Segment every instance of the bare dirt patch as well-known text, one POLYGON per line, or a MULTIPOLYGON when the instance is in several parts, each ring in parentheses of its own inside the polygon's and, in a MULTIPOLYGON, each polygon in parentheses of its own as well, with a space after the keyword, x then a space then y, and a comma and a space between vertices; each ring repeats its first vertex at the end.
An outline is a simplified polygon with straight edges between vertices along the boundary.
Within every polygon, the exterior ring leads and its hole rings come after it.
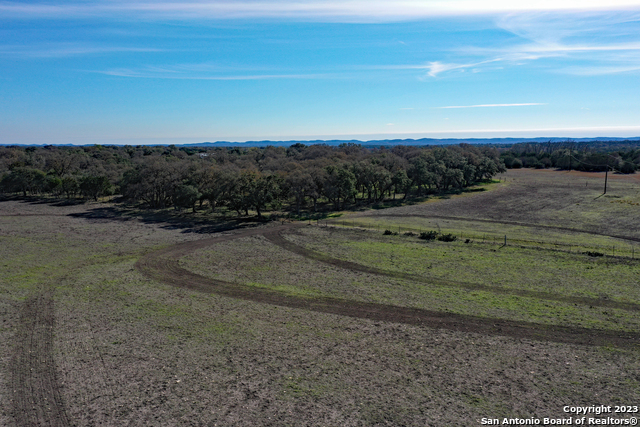
POLYGON ((22 307, 14 345, 14 354, 9 367, 11 376, 9 386, 11 390, 12 402, 12 414, 17 426, 43 426, 66 427, 71 425, 67 416, 64 403, 62 399, 55 362, 53 356, 53 331, 55 324, 54 317, 53 296, 50 291, 45 290, 32 296, 25 301, 22 307))

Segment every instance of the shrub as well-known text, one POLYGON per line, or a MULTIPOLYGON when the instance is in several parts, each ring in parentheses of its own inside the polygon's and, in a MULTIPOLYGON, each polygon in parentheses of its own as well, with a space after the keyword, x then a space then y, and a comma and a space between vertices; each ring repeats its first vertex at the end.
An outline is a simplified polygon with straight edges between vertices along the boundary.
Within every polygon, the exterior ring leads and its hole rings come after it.
POLYGON ((403 233, 405 236, 416 236, 416 233, 414 233, 410 231, 403 233))
POLYGON ((604 254, 596 251, 588 251, 583 253, 585 254, 592 257, 600 257, 604 256, 604 254))
POLYGON ((383 234, 386 235, 398 235, 398 232, 394 232, 390 230, 386 229, 388 230, 385 230, 383 234))
POLYGON ((438 237, 437 240, 445 242, 452 242, 456 240, 457 238, 458 237, 452 234, 443 234, 438 237))
POLYGON ((630 174, 635 172, 636 168, 636 166, 631 162, 623 161, 625 162, 621 162, 620 171, 621 173, 626 174, 630 174))
POLYGON ((420 233, 419 237, 420 239, 429 240, 435 240, 438 234, 436 231, 430 230, 432 231, 422 232, 420 233))
POLYGON ((505 165, 507 168, 511 168, 513 167, 513 163, 515 159, 513 156, 505 156, 503 160, 505 165))

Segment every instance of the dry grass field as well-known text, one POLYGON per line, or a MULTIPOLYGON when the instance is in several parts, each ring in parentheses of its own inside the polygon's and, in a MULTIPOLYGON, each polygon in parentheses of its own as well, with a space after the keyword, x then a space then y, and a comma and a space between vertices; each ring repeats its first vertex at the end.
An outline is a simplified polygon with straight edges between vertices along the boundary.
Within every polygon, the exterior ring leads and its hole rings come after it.
POLYGON ((631 249, 640 239, 640 177, 611 175, 608 193, 602 197, 602 174, 524 170, 505 173, 500 182, 480 191, 410 206, 348 214, 329 221, 326 227, 292 224, 241 225, 213 224, 148 215, 102 203, 66 206, 17 200, 0 202, 0 342, 8 344, 0 347, 0 425, 15 426, 418 426, 481 425, 481 418, 523 417, 561 418, 563 405, 637 405, 640 400, 640 254, 631 249), (454 242, 426 242, 402 232, 435 229, 471 236, 454 242), (616 246, 618 252, 595 258, 582 252, 616 246), (506 234, 510 242, 505 247, 489 238, 506 234), (383 229, 402 228, 400 235, 382 236, 383 229))

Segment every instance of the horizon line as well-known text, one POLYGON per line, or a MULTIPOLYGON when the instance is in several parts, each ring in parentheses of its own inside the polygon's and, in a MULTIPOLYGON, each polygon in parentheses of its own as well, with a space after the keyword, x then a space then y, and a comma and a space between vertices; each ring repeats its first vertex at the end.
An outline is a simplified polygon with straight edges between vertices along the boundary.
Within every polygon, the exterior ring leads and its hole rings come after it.
MULTIPOLYGON (((556 136, 534 137, 526 137, 506 136, 504 137, 495 137, 485 138, 479 137, 457 138, 432 138, 428 137, 416 138, 394 138, 372 139, 368 140, 355 138, 349 139, 342 138, 330 139, 283 139, 279 140, 267 139, 259 139, 240 141, 229 141, 223 140, 195 142, 185 142, 179 143, 173 142, 137 143, 69 143, 12 143, 0 142, 0 146, 36 146, 40 147, 51 146, 74 146, 78 147, 87 146, 124 146, 133 145, 156 146, 188 146, 210 144, 232 144, 236 145, 253 144, 262 144, 269 145, 269 143, 285 144, 288 143, 317 143, 330 142, 335 143, 352 142, 356 142, 365 144, 369 143, 399 141, 415 142, 423 140, 436 141, 471 141, 516 140, 522 141, 547 140, 555 142, 569 141, 580 142, 609 142, 640 141, 640 136, 628 137, 609 137, 605 136, 591 137, 568 137, 556 136)), ((403 145, 400 143, 393 145, 403 145)), ((504 142, 506 145, 510 142, 504 142)))

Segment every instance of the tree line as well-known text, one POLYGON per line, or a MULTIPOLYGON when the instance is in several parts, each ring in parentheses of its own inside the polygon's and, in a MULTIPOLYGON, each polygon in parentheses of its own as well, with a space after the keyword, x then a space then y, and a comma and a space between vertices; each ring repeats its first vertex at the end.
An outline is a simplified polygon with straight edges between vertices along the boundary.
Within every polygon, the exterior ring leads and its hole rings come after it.
POLYGON ((515 144, 509 147, 500 147, 501 158, 507 168, 535 168, 539 169, 546 168, 554 168, 564 170, 576 170, 592 172, 613 171, 625 174, 634 173, 640 169, 640 141, 604 142, 600 141, 596 142, 580 143, 566 141, 553 143, 527 143, 515 144))
POLYGON ((391 148, 371 148, 352 143, 331 146, 322 144, 308 145, 299 143, 286 147, 219 148, 164 146, 88 146, 0 147, 0 192, 7 195, 37 196, 42 195, 71 198, 97 199, 107 195, 121 195, 123 201, 149 208, 205 209, 215 211, 223 208, 244 215, 255 212, 260 218, 266 210, 283 210, 298 214, 323 210, 338 210, 364 204, 374 204, 388 199, 421 197, 431 194, 463 189, 493 177, 506 169, 498 150, 492 147, 463 144, 443 147, 421 147, 395 146, 391 148))

